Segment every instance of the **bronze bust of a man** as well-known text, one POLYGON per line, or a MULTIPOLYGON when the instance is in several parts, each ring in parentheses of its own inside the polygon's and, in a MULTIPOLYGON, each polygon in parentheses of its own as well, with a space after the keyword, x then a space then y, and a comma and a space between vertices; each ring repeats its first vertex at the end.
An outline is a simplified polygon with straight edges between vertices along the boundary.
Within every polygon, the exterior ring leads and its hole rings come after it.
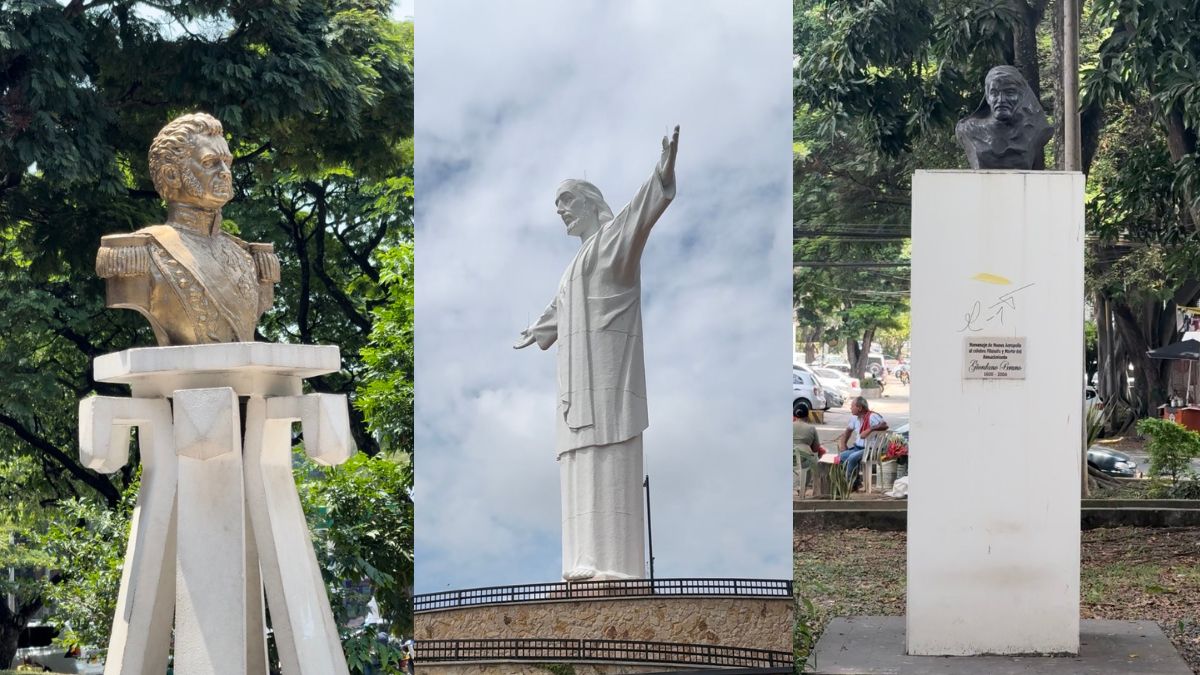
POLYGON ((221 230, 221 209, 232 197, 231 156, 220 121, 208 114, 197 113, 180 116, 163 127, 150 146, 149 165, 156 191, 168 204, 167 224, 148 226, 133 233, 103 236, 95 270, 107 283, 107 307, 136 310, 149 320, 160 346, 252 341, 259 317, 273 303, 273 286, 279 279, 279 263, 270 243, 247 243, 221 230))
POLYGON ((956 127, 956 138, 965 151, 969 166, 974 169, 1029 170, 1042 168, 1043 148, 1053 135, 1053 131, 1038 100, 1018 69, 1011 66, 997 66, 990 70, 985 79, 985 96, 977 109, 969 116, 959 121, 956 127))

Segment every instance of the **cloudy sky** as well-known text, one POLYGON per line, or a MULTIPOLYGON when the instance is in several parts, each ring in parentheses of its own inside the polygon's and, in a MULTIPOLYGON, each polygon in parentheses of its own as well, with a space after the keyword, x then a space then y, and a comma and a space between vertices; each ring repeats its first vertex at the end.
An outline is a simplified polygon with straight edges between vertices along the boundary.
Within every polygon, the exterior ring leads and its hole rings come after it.
POLYGON ((651 174, 668 129, 681 125, 677 198, 654 228, 642 260, 643 317, 650 427, 644 434, 645 468, 651 479, 656 577, 791 577, 791 469, 789 407, 791 344, 791 4, 789 0, 745 2, 681 0, 524 0, 484 3, 473 0, 426 0, 412 13, 416 23, 417 282, 416 591, 422 593, 478 586, 557 581, 561 575, 559 477, 554 448, 555 350, 511 349, 521 329, 541 314, 579 245, 555 214, 554 189, 566 177, 586 178, 598 185, 616 212, 651 174))
POLYGON ((392 14, 392 18, 399 20, 410 20, 415 18, 414 5, 414 0, 400 0, 393 5, 392 14))

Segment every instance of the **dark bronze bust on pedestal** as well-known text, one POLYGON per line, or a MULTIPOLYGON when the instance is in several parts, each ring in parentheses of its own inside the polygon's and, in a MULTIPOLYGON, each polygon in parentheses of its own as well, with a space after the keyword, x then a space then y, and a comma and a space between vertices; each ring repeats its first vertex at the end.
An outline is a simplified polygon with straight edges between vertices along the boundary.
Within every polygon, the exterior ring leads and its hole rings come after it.
POLYGON ((160 346, 252 341, 259 317, 273 303, 273 286, 279 279, 279 265, 271 243, 247 243, 221 230, 221 209, 232 197, 231 157, 219 120, 202 112, 182 116, 168 123, 153 140, 148 161, 156 190, 168 204, 167 224, 146 227, 133 233, 103 236, 96 263, 97 274, 107 281, 107 306, 136 310, 149 320, 160 346))
POLYGON ((1043 156, 1043 148, 1053 134, 1053 130, 1032 90, 1016 68, 1012 66, 998 66, 991 69, 985 78, 985 98, 971 115, 959 121, 956 127, 956 138, 966 152, 971 169, 1004 169, 1027 170, 1041 167, 1037 160, 1043 156))

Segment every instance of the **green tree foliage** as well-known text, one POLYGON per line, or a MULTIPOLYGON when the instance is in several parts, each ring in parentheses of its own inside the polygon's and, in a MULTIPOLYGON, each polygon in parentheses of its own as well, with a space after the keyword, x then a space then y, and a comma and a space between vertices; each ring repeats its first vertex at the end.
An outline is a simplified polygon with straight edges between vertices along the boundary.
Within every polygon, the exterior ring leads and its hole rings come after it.
MULTIPOLYGON (((1062 120, 1060 16, 1046 0, 996 0, 962 3, 903 0, 863 3, 834 0, 802 0, 795 4, 796 215, 818 235, 831 224, 907 223, 911 172, 916 169, 963 168, 964 161, 953 140, 953 125, 978 105, 987 68, 1004 63, 1017 66, 1055 120, 1062 120)), ((1146 358, 1146 351, 1176 340, 1175 307, 1195 304, 1200 296, 1200 256, 1196 256, 1200 183, 1196 146, 1200 117, 1200 17, 1191 1, 1169 0, 1148 5, 1137 0, 1087 0, 1083 5, 1080 42, 1083 98, 1081 121, 1083 155, 1087 184, 1088 282, 1097 316, 1097 366, 1103 399, 1142 415, 1167 398, 1168 363, 1146 358), (1134 364, 1137 389, 1127 393, 1125 365, 1134 364)), ((811 313, 829 316, 828 307, 814 302, 811 313)), ((1061 135, 1050 147, 1049 157, 1056 157, 1061 135)))
POLYGON ((847 358, 856 377, 863 377, 870 346, 881 330, 900 328, 900 317, 907 311, 908 279, 906 266, 891 266, 901 258, 901 246, 895 242, 888 243, 848 241, 829 236, 798 237, 794 244, 794 287, 798 320, 802 326, 819 327, 824 342, 837 341, 845 345, 847 358), (849 266, 821 266, 830 262, 849 266))
POLYGON ((1137 423, 1138 433, 1147 436, 1149 441, 1145 447, 1150 456, 1150 472, 1152 476, 1168 476, 1173 484, 1183 478, 1195 478, 1195 473, 1191 467, 1191 461, 1200 457, 1200 433, 1188 429, 1172 421, 1154 418, 1144 418, 1137 423))
MULTIPOLYGON (((893 158, 911 150, 917 141, 925 142, 928 131, 947 128, 979 102, 982 78, 991 66, 1012 62, 1016 54, 1026 52, 1027 15, 1040 16, 1046 5, 1045 0, 1033 2, 1001 0, 965 3, 937 3, 926 0, 899 0, 865 3, 834 0, 802 0, 795 4, 797 62, 795 93, 796 104, 832 113, 832 122, 854 127, 872 147, 893 158)), ((1037 87, 1038 63, 1035 51, 1027 55, 1022 72, 1037 87)))
MULTIPOLYGON (((0 306, 0 462, 25 462, 20 487, 51 516, 12 526, 27 534, 42 532, 49 520, 86 527, 74 553, 59 536, 45 540, 65 560, 75 560, 55 595, 63 614, 84 610, 71 605, 72 582, 93 589, 89 610, 110 617, 113 581, 78 577, 84 566, 113 560, 108 549, 124 553, 113 533, 127 522, 121 495, 136 484, 137 452, 121 473, 103 477, 78 463, 76 401, 91 394, 127 396, 126 388, 94 382, 90 362, 101 354, 155 343, 147 323, 133 312, 104 309, 104 286, 92 270, 100 236, 163 222, 166 212, 150 181, 146 159, 149 143, 162 125, 181 113, 202 110, 221 118, 234 155, 234 199, 224 210, 224 227, 248 240, 274 242, 283 270, 274 305, 259 325, 259 340, 340 345, 344 370, 308 382, 315 391, 350 394, 352 431, 362 453, 376 456, 384 443, 393 456, 394 477, 384 481, 411 529, 411 476, 405 453, 411 452, 411 285, 412 203, 412 25, 390 21, 388 0, 163 0, 8 0, 0 4, 0 306), (356 398, 367 391, 376 408, 356 398)), ((373 587, 394 605, 411 584, 411 530, 398 529, 390 542, 407 552, 392 569, 368 555, 362 558, 389 576, 373 577, 355 563, 341 571, 392 586, 373 587)), ((0 593, 0 614, 14 614, 0 593)), ((79 641, 96 638, 77 631, 79 641)))
MULTIPOLYGON (((233 148, 236 196, 225 210, 226 226, 247 239, 274 242, 285 270, 275 306, 260 328, 264 339, 341 344, 345 370, 312 383, 317 390, 353 393, 365 376, 358 353, 369 341, 373 309, 382 303, 381 264, 373 253, 389 234, 401 238, 411 231, 411 142, 412 120, 411 27, 387 20, 388 2, 304 0, 297 2, 72 2, 65 5, 47 0, 16 0, 0 14, 0 194, 0 300, 7 309, 0 321, 0 441, 13 451, 39 455, 59 497, 83 487, 115 505, 128 471, 115 481, 80 468, 73 445, 75 401, 92 392, 115 395, 120 391, 92 381, 89 361, 99 354, 154 342, 147 325, 135 313, 103 309, 103 287, 91 268, 100 236, 163 221, 165 212, 149 181, 145 158, 150 140, 167 120, 186 111, 206 110, 223 120, 233 148)), ((372 454, 379 448, 357 413, 352 423, 359 447, 372 454)))
POLYGON ((1089 279, 1097 293, 1101 394, 1108 401, 1125 401, 1124 363, 1133 362, 1140 385, 1126 401, 1134 415, 1145 415, 1170 395, 1167 384, 1170 362, 1148 359, 1144 352, 1176 340, 1175 314, 1177 305, 1194 305, 1200 296, 1200 262, 1197 258, 1198 195, 1196 141, 1200 123, 1200 89, 1196 65, 1200 57, 1200 18, 1192 2, 1172 1, 1143 6, 1135 2, 1096 0, 1088 8, 1103 37, 1083 78, 1085 120, 1096 119, 1096 155, 1089 168, 1089 226, 1101 239, 1089 264, 1089 279))
POLYGON ((380 281, 385 289, 387 300, 374 310, 374 322, 369 344, 360 352, 366 369, 365 385, 360 388, 356 403, 362 411, 371 429, 380 438, 380 445, 386 452, 412 448, 413 408, 413 275, 413 252, 411 242, 390 248, 379 256, 384 267, 380 281))
POLYGON ((47 527, 37 542, 51 561, 45 565, 53 572, 46 579, 42 589, 47 605, 53 608, 48 620, 59 629, 59 640, 65 645, 107 647, 113 618, 116 608, 123 561, 130 531, 130 523, 140 483, 136 478, 124 491, 118 508, 110 509, 94 500, 72 499, 59 505, 58 518, 47 527))
POLYGON ((20 632, 31 618, 46 605, 41 590, 46 569, 52 567, 52 558, 39 547, 30 544, 38 532, 44 529, 52 516, 38 500, 36 492, 26 489, 25 485, 36 484, 40 473, 35 462, 29 457, 0 458, 0 501, 5 505, 0 511, 0 663, 6 666, 13 660, 20 632))
POLYGON ((396 656, 376 641, 373 631, 351 629, 352 620, 366 616, 366 603, 374 597, 382 618, 388 621, 391 635, 411 635, 413 627, 411 597, 413 573, 413 509, 409 494, 412 484, 412 468, 405 455, 398 461, 358 454, 341 467, 321 468, 306 462, 296 469, 302 503, 314 537, 314 544, 337 622, 343 629, 343 641, 354 642, 360 652, 364 643, 373 645, 375 658, 385 659, 396 656))
POLYGON ((911 315, 907 310, 903 313, 894 317, 894 325, 881 331, 877 339, 885 354, 899 358, 906 358, 910 355, 904 351, 904 344, 908 341, 911 328, 911 315))
MULTIPOLYGON (((411 466, 403 454, 398 462, 381 456, 372 458, 360 453, 343 465, 326 469, 301 458, 295 470, 299 496, 312 532, 317 559, 352 672, 363 673, 367 664, 398 664, 399 647, 376 637, 377 627, 360 625, 372 597, 393 635, 411 635, 412 537, 411 466)), ((124 493, 118 509, 109 509, 94 500, 75 499, 60 505, 56 519, 41 526, 41 532, 26 542, 18 559, 0 545, 0 561, 27 570, 39 570, 43 573, 22 575, 29 599, 54 607, 49 619, 60 629, 60 640, 67 645, 107 647, 138 483, 135 479, 124 493)))
POLYGON ((843 343, 852 368, 860 377, 866 366, 867 349, 879 331, 897 329, 906 308, 909 283, 907 246, 911 172, 919 167, 957 162, 953 141, 920 136, 926 128, 950 119, 954 100, 967 101, 965 75, 954 69, 937 70, 930 65, 932 9, 918 2, 858 3, 800 1, 794 4, 795 102, 793 179, 794 241, 794 299, 800 339, 809 356, 817 344, 843 343), (887 40, 872 35, 872 31, 890 31, 887 40), (961 92, 958 98, 934 96, 952 91, 961 92), (913 141, 919 137, 922 143, 913 151, 913 141))

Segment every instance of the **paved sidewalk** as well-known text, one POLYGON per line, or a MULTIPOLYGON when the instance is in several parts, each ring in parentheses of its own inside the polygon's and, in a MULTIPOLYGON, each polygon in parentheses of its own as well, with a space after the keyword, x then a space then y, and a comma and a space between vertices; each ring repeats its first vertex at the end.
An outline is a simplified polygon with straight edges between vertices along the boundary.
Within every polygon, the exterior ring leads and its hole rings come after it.
POLYGON ((1159 627, 1152 621, 1084 620, 1081 624, 1081 644, 1079 654, 1074 656, 979 656, 955 657, 909 656, 905 654, 905 617, 858 616, 834 618, 827 626, 809 659, 805 672, 820 675, 1162 675, 1192 675, 1192 670, 1184 661, 1159 627))

